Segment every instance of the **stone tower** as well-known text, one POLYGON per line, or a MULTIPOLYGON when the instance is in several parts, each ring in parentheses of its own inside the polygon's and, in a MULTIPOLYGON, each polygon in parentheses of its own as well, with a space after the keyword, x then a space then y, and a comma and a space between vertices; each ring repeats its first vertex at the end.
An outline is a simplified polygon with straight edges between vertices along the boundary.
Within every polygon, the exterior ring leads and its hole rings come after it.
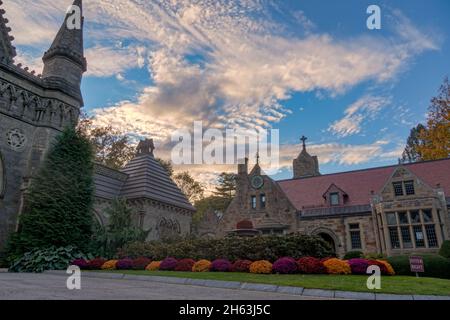
POLYGON ((294 175, 293 178, 304 178, 309 177, 316 176, 320 175, 319 169, 319 165, 317 156, 311 156, 306 150, 306 142, 307 138, 303 136, 301 137, 302 144, 302 150, 297 158, 293 160, 293 171, 294 175))
POLYGON ((75 0, 73 4, 79 9, 68 13, 50 48, 43 56, 44 68, 42 76, 13 61, 17 53, 12 45, 13 38, 10 34, 11 30, 7 25, 8 21, 5 17, 5 10, 0 9, 0 254, 9 233, 15 230, 23 201, 23 194, 26 190, 30 178, 39 166, 46 152, 54 139, 65 127, 73 126, 77 123, 83 103, 81 95, 80 86, 82 75, 86 70, 86 61, 83 53, 82 0, 75 0), (67 22, 76 12, 80 13, 81 28, 70 29, 67 22))

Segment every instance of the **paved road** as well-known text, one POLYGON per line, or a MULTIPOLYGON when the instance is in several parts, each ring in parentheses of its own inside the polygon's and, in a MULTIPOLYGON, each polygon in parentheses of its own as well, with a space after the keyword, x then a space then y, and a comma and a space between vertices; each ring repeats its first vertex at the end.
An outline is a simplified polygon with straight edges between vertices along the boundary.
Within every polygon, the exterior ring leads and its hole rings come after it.
POLYGON ((294 300, 315 299, 312 297, 305 297, 286 294, 241 290, 201 287, 187 285, 169 284, 147 281, 116 279, 107 279, 82 277, 81 284, 81 290, 67 290, 66 285, 66 276, 50 274, 26 274, 0 273, 0 300, 13 300, 17 299, 30 300, 51 300, 55 299, 92 300, 98 299, 111 300, 120 299, 145 300, 167 300, 176 299, 183 300, 187 299, 208 300, 228 299, 239 300, 294 300))

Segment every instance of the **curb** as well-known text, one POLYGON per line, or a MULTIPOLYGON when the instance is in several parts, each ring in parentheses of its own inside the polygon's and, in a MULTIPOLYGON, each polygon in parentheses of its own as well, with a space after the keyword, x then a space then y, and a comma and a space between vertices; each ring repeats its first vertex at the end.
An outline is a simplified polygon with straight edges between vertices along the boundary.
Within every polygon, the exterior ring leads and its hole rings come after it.
MULTIPOLYGON (((284 294, 296 295, 308 297, 316 297, 332 299, 371 300, 415 300, 419 301, 428 300, 450 300, 450 296, 424 295, 405 295, 381 293, 358 292, 334 290, 314 289, 310 289, 301 287, 283 286, 272 285, 231 281, 213 280, 184 278, 144 275, 132 275, 117 273, 83 271, 82 276, 90 278, 117 279, 147 281, 172 284, 198 286, 205 287, 229 289, 268 292, 274 292, 284 294)), ((61 275, 67 275, 66 271, 58 270, 51 270, 43 272, 46 274, 61 275)))

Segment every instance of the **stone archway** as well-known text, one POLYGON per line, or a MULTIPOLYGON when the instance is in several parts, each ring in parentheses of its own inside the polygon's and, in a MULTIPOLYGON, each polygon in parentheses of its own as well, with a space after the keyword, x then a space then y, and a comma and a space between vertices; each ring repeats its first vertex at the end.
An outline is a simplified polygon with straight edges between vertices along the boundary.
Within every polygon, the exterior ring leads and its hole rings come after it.
POLYGON ((323 240, 329 244, 332 250, 335 255, 338 251, 339 245, 339 241, 337 237, 332 230, 325 228, 317 228, 310 234, 315 235, 321 237, 323 240))

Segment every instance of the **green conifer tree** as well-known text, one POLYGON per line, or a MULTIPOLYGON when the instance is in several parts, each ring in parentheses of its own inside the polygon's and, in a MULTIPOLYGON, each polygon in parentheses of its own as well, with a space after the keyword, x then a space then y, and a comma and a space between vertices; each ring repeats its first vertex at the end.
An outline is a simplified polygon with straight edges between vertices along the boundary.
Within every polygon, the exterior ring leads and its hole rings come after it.
POLYGON ((93 150, 89 141, 73 129, 67 129, 57 137, 36 175, 32 177, 29 188, 25 196, 25 203, 23 212, 19 219, 19 229, 17 233, 13 234, 9 244, 9 256, 16 257, 35 248, 47 248, 51 246, 62 247, 71 245, 82 251, 87 250, 91 238, 93 226, 93 215, 92 211, 94 186, 93 181, 93 150))

